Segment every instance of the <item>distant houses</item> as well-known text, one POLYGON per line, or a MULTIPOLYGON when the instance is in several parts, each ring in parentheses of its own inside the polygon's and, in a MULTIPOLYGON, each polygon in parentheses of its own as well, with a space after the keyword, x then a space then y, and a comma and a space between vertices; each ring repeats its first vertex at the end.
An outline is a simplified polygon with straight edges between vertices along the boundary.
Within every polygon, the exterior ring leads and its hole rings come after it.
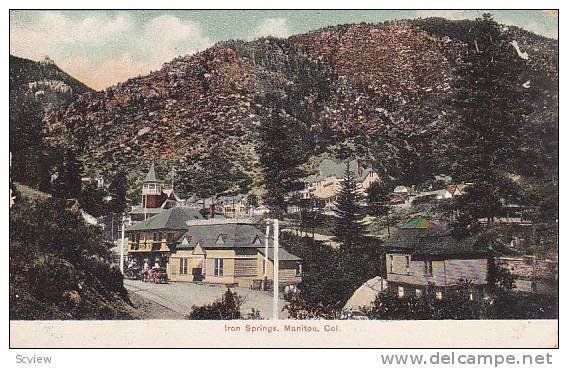
POLYGON ((365 194, 367 189, 371 184, 379 179, 378 174, 369 167, 365 167, 361 160, 357 159, 349 161, 342 161, 331 159, 324 159, 318 166, 317 172, 303 179, 304 188, 297 193, 302 200, 313 200, 316 206, 324 208, 332 207, 337 200, 341 187, 347 165, 352 173, 354 179, 361 194, 365 194))

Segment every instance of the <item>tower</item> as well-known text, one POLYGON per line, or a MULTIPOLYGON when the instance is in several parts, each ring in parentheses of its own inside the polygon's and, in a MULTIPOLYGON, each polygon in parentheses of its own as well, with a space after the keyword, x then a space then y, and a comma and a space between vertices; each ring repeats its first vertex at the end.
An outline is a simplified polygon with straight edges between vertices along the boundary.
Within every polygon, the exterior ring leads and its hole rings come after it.
POLYGON ((143 182, 142 193, 142 208, 159 208, 161 205, 161 200, 162 190, 160 181, 157 179, 155 169, 154 162, 152 162, 151 166, 143 182))

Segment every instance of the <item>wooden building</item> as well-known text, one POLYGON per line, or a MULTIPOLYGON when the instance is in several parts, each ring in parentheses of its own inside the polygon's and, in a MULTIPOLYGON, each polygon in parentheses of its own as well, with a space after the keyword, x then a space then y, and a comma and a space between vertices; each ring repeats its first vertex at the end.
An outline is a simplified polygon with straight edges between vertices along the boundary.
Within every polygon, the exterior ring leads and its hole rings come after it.
POLYGON ((431 292, 438 298, 442 298, 462 281, 469 281, 472 285, 471 293, 472 297, 482 293, 487 282, 488 262, 488 254, 484 251, 474 248, 470 243, 453 239, 444 226, 418 217, 402 227, 395 239, 387 242, 386 262, 388 287, 390 292, 395 293, 400 297, 413 296, 423 296, 431 292))
POLYGON ((136 206, 129 212, 130 220, 133 222, 137 222, 145 220, 160 213, 164 210, 177 206, 184 202, 176 195, 173 188, 164 186, 158 178, 156 174, 154 162, 152 163, 147 174, 144 179, 142 185, 142 196, 140 206, 136 206))

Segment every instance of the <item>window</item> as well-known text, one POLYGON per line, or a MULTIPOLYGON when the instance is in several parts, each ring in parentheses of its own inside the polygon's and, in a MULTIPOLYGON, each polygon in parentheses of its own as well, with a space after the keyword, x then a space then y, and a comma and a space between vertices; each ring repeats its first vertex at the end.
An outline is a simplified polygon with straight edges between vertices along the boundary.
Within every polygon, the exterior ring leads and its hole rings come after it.
POLYGON ((153 240, 154 242, 158 241, 158 234, 159 233, 155 232, 153 234, 153 240))
POLYGON ((183 275, 187 275, 188 267, 188 258, 180 258, 180 274, 183 275))
POLYGON ((405 294, 405 290, 403 286, 399 286, 398 289, 398 297, 403 298, 405 294))
POLYGON ((174 241, 174 233, 166 233, 166 239, 168 244, 172 244, 174 241))
POLYGON ((214 276, 223 276, 223 259, 221 258, 216 258, 215 261, 214 276))
POLYGON ((424 261, 424 274, 427 275, 432 275, 432 261, 424 261))
POLYGON ((389 258, 390 259, 389 266, 390 271, 388 272, 392 273, 393 271, 393 262, 394 258, 393 255, 390 255, 389 258))
POLYGON ((302 265, 300 264, 299 263, 296 269, 296 276, 301 276, 302 274, 302 265))
POLYGON ((409 274, 410 274, 410 256, 405 256, 406 266, 406 273, 409 274))

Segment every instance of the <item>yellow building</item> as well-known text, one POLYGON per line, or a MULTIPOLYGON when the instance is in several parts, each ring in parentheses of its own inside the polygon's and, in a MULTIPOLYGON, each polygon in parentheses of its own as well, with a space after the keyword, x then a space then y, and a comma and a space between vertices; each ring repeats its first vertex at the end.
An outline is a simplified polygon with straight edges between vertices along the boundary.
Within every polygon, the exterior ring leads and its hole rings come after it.
MULTIPOLYGON (((273 280, 273 259, 272 240, 269 240, 269 251, 265 258, 264 244, 265 238, 264 233, 251 224, 232 219, 209 219, 211 220, 194 221, 188 222, 188 229, 179 239, 169 259, 168 276, 171 281, 195 281, 236 285, 243 287, 250 287, 254 280, 261 281, 264 277, 265 262, 267 266, 267 280, 273 280)), ((301 280, 301 268, 300 259, 279 247, 279 270, 280 288, 288 285, 299 284, 301 280)))
MULTIPOLYGON (((269 238, 269 252, 265 255, 265 234, 245 219, 231 219, 221 218, 203 219, 197 209, 184 207, 174 207, 126 229, 125 232, 129 239, 128 258, 139 266, 146 264, 151 267, 158 265, 166 268, 169 280, 176 282, 203 282, 250 287, 256 279, 256 284, 264 279, 265 267, 267 268, 267 280, 273 280, 273 242, 269 238)), ((301 283, 301 268, 300 259, 279 247, 279 287, 301 283)))

